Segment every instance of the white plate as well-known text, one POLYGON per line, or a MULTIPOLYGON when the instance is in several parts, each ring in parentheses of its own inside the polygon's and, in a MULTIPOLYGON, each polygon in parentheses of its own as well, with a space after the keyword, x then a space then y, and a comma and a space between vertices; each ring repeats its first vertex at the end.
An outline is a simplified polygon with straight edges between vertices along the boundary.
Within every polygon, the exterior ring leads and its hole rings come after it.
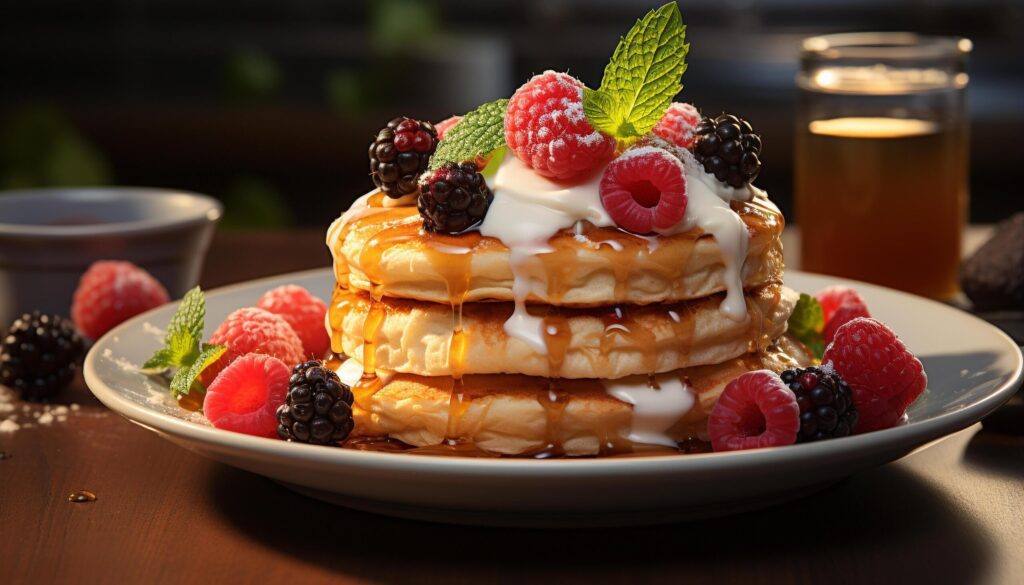
MULTIPOLYGON (((856 472, 900 458, 927 443, 964 428, 987 415, 1012 396, 1022 379, 1022 358, 1019 349, 1004 333, 971 315, 933 301, 862 283, 847 283, 857 287, 877 317, 891 326, 923 361, 929 377, 929 389, 908 411, 909 423, 887 430, 818 443, 730 453, 631 458, 538 460, 460 458, 357 451, 289 443, 213 429, 200 416, 175 407, 165 389, 134 370, 159 344, 159 331, 175 311, 171 304, 127 321, 97 342, 86 358, 84 372, 89 389, 109 408, 179 445, 210 458, 274 479, 305 494, 349 507, 403 517, 458 523, 547 526, 643 524, 735 513, 797 498, 856 472)), ((213 291, 208 294, 208 331, 234 309, 253 304, 264 291, 284 283, 299 283, 323 298, 329 298, 334 279, 330 269, 275 277, 213 291)), ((843 280, 791 271, 785 281, 796 290, 813 291, 843 280)))

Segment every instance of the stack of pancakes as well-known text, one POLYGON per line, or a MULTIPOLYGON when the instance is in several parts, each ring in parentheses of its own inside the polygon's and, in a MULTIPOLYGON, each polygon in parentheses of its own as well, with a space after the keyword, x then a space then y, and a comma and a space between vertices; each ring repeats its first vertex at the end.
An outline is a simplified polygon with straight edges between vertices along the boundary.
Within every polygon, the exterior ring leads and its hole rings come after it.
POLYGON ((452 237, 423 231, 416 206, 394 206, 379 192, 361 198, 328 232, 337 281, 328 316, 333 352, 351 358, 341 366, 342 378, 354 385, 355 437, 389 437, 417 447, 460 443, 493 453, 511 455, 597 455, 631 450, 640 443, 670 444, 705 437, 707 416, 725 385, 743 372, 766 368, 777 371, 809 362, 806 349, 783 334, 798 295, 782 285, 783 260, 780 236, 784 222, 776 207, 762 197, 730 203, 747 228, 749 240, 741 272, 747 315, 737 320, 721 312, 729 275, 716 239, 698 228, 672 236, 636 236, 614 228, 600 228, 584 222, 549 239, 550 251, 532 258, 525 275, 530 281, 527 311, 543 321, 541 345, 508 334, 505 324, 514 311, 513 284, 524 272, 513 273, 508 246, 475 232, 452 237), (658 398, 667 398, 671 386, 675 402, 661 411, 658 398))

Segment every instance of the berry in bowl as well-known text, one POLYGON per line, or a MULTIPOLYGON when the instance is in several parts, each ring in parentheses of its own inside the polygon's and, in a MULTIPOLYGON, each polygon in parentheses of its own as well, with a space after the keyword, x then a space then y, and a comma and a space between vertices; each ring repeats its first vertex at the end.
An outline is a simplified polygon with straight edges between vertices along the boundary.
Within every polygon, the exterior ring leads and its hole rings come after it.
POLYGON ((144 268, 160 281, 174 299, 197 283, 204 256, 222 212, 221 204, 207 196, 172 190, 126 187, 98 187, 94 188, 60 188, 10 191, 0 194, 0 324, 7 325, 19 314, 33 310, 68 315, 74 293, 82 275, 90 265, 101 260, 126 260, 144 268))

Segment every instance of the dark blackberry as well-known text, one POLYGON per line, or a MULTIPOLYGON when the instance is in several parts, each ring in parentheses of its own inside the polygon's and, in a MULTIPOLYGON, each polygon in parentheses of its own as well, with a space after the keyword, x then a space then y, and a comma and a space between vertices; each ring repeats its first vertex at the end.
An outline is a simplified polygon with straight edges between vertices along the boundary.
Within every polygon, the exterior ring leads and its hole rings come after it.
POLYGON ((696 129, 697 136, 694 146, 694 155, 708 173, 713 175, 719 180, 735 188, 739 188, 753 181, 757 176, 761 168, 759 157, 762 145, 761 139, 747 121, 731 114, 721 114, 715 118, 703 117, 696 129))
POLYGON ((77 370, 85 348, 85 343, 69 319, 36 311, 23 315, 12 323, 0 346, 0 383, 18 391, 23 399, 34 401, 44 400, 54 396, 71 382, 77 370))
POLYGON ((373 182, 380 190, 390 197, 398 198, 416 192, 419 175, 427 170, 429 160, 437 147, 438 139, 437 133, 432 124, 400 116, 390 121, 385 128, 381 129, 369 147, 370 170, 373 182))
POLYGON ((290 379, 285 403, 278 408, 276 415, 279 423, 277 431, 280 438, 291 441, 323 445, 336 445, 348 437, 354 426, 352 407, 354 399, 351 389, 342 383, 335 372, 324 366, 323 362, 315 360, 296 365, 290 379))
POLYGON ((858 420, 858 413, 854 405, 850 388, 837 373, 827 371, 817 367, 788 369, 781 373, 781 379, 795 393, 800 410, 800 429, 797 442, 808 442, 847 436, 851 434, 858 420))
POLYGON ((493 199, 493 194, 487 184, 474 161, 460 163, 447 162, 439 169, 421 179, 418 205, 424 228, 429 231, 456 235, 478 227, 482 222, 493 199))

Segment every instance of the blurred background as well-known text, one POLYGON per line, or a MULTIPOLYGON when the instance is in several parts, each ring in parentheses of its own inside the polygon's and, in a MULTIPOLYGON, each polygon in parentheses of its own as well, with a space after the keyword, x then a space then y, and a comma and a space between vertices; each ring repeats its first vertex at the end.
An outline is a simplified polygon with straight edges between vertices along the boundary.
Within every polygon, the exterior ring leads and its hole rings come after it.
MULTIPOLYGON (((377 129, 394 116, 405 115, 437 121, 510 93, 532 74, 546 69, 567 70, 596 87, 617 40, 639 16, 662 1, 568 0, 491 1, 439 0, 382 0, 374 2, 315 0, 36 0, 4 2, 0 13, 0 188, 108 184, 170 187, 212 194, 226 203, 225 228, 324 227, 357 196, 370 188, 365 149, 377 129)), ((792 136, 797 94, 794 84, 800 39, 813 34, 859 30, 899 30, 970 37, 974 43, 970 72, 972 222, 992 222, 1024 208, 1024 196, 1015 189, 1024 157, 1024 1, 1009 0, 679 0, 691 47, 681 100, 692 102, 707 113, 729 110, 748 118, 765 139, 764 168, 758 181, 788 214, 792 212, 792 136)))

